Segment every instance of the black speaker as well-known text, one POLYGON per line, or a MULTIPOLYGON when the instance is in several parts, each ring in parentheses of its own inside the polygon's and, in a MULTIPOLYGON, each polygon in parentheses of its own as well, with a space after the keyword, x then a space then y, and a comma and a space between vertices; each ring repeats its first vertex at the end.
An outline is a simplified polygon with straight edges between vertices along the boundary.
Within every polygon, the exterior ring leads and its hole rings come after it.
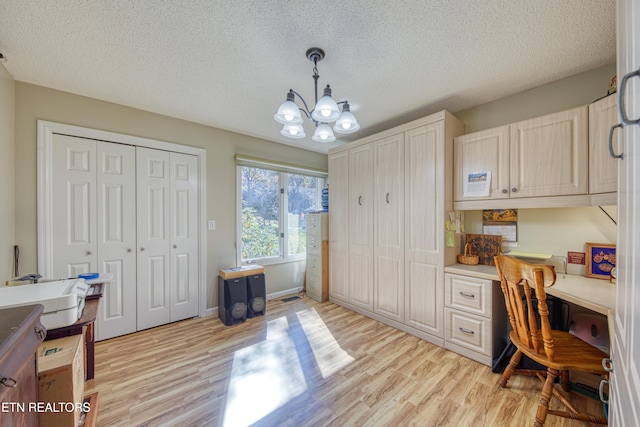
POLYGON ((226 326, 244 322, 247 317, 247 282, 245 277, 224 280, 219 275, 218 280, 218 311, 219 317, 226 326))
POLYGON ((261 315, 264 315, 266 311, 266 291, 265 274, 258 274, 256 275, 251 275, 247 277, 247 292, 248 310, 247 317, 250 318, 261 315))

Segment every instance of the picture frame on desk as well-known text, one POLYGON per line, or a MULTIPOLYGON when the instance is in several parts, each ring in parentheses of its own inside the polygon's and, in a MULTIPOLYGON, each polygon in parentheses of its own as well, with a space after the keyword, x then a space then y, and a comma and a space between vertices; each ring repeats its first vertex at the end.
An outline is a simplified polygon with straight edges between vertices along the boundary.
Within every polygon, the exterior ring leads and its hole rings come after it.
POLYGON ((611 270, 616 267, 616 244, 600 243, 596 243, 586 242, 586 277, 599 279, 610 280, 611 274, 611 270))

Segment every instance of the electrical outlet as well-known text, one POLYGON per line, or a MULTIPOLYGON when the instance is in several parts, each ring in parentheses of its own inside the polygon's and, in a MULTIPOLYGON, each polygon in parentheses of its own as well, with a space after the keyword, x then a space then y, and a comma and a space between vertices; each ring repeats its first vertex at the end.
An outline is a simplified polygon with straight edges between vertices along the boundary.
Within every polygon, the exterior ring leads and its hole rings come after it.
POLYGON ((208 230, 215 230, 216 228, 216 224, 215 220, 210 219, 209 221, 208 219, 208 230))

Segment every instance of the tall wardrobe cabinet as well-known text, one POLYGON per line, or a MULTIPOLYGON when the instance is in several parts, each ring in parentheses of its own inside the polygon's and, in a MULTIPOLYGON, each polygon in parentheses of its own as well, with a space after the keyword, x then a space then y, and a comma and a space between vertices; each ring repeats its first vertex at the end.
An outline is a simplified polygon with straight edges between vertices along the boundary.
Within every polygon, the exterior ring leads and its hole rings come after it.
POLYGON ((329 212, 330 268, 329 296, 331 301, 441 345, 444 335, 444 266, 455 262, 455 248, 445 246, 445 216, 452 208, 452 182, 453 138, 463 133, 463 124, 448 112, 444 111, 331 150, 329 154, 330 208, 329 212))

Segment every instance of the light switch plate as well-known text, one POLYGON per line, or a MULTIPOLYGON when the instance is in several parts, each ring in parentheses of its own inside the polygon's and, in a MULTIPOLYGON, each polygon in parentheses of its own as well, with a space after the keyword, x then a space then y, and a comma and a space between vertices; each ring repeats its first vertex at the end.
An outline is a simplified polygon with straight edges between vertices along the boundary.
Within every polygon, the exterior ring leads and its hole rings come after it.
POLYGON ((209 220, 208 221, 208 230, 215 230, 216 226, 216 224, 215 220, 211 219, 209 220))

